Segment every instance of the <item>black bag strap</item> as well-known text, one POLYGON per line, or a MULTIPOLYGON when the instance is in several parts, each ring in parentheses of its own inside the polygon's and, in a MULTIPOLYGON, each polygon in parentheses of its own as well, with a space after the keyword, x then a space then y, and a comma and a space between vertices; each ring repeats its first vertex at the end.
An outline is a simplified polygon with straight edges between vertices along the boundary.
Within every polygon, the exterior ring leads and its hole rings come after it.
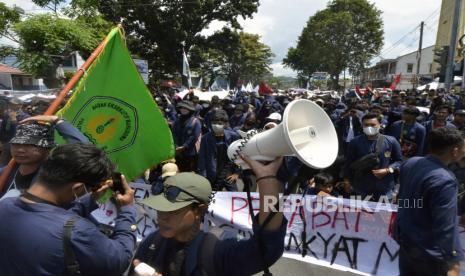
POLYGON ((203 239, 200 250, 199 258, 198 262, 199 266, 198 266, 202 276, 212 276, 216 275, 215 266, 211 264, 213 260, 215 247, 219 239, 219 237, 213 233, 209 232, 210 233, 206 233, 203 239))
POLYGON ((376 143, 376 149, 375 154, 378 156, 381 152, 382 148, 384 144, 385 136, 381 134, 380 133, 376 143))
MULTIPOLYGON (((259 231, 258 233, 254 233, 258 236, 259 247, 262 258, 263 264, 263 272, 264 272, 263 276, 273 276, 264 260, 264 256, 266 253, 266 248, 263 240, 261 237, 261 233, 265 227, 269 224, 273 217, 278 213, 274 212, 271 212, 273 213, 269 213, 262 225, 260 226, 259 231)), ((252 203, 252 198, 251 196, 250 185, 245 184, 246 193, 249 207, 249 213, 251 217, 252 220, 254 220, 254 215, 252 203)), ((275 206, 274 206, 276 210, 279 210, 279 199, 275 206)), ((286 196, 288 195, 283 195, 286 196)))
POLYGON ((72 230, 76 221, 76 218, 71 218, 65 222, 64 227, 63 241, 64 259, 66 267, 67 274, 70 275, 81 275, 81 274, 77 260, 73 250, 71 246, 71 240, 72 230))

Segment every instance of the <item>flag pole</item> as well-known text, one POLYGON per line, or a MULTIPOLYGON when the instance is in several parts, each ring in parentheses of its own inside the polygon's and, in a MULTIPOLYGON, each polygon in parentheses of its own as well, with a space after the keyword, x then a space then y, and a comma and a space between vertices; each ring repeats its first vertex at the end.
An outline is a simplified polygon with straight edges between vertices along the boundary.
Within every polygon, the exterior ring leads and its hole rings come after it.
MULTIPOLYGON (((44 115, 53 115, 58 109, 68 94, 71 89, 77 84, 80 79, 84 74, 89 67, 101 53, 105 46, 106 37, 93 52, 83 65, 77 71, 70 80, 61 91, 45 112, 44 115)), ((8 164, 5 168, 0 176, 0 193, 3 192, 4 187, 8 178, 12 171, 16 163, 14 159, 11 159, 8 164)), ((119 24, 118 26, 120 29, 121 27, 119 24)))

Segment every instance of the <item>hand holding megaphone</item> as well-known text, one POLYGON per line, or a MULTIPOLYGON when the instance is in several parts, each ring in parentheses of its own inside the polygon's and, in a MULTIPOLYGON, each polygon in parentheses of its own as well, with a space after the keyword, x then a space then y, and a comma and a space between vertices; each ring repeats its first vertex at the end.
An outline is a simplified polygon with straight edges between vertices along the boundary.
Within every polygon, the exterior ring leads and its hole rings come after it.
POLYGON ((246 138, 241 139, 234 142, 228 147, 228 157, 238 165, 245 169, 250 168, 239 156, 241 153, 248 156, 253 160, 266 161, 271 161, 280 156, 295 156, 306 165, 318 169, 322 169, 330 166, 336 159, 338 152, 338 141, 336 131, 329 117, 321 107, 309 100, 295 100, 288 105, 285 110, 282 123, 276 127, 246 138))

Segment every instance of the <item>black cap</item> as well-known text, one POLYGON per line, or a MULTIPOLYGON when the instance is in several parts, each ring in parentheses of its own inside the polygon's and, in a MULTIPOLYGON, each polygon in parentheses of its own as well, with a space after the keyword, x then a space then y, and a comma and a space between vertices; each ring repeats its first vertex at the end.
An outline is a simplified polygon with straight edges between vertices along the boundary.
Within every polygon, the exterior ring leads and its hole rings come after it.
POLYGON ((187 109, 191 111, 196 111, 196 110, 192 102, 190 101, 184 100, 177 104, 178 109, 179 108, 183 108, 187 109))
POLYGON ((216 110, 212 118, 212 121, 217 121, 228 122, 229 118, 226 111, 222 109, 217 109, 219 110, 216 110))
POLYGON ((417 107, 409 106, 411 107, 406 107, 403 111, 404 114, 407 114, 416 116, 416 117, 420 115, 420 111, 419 110, 417 107))

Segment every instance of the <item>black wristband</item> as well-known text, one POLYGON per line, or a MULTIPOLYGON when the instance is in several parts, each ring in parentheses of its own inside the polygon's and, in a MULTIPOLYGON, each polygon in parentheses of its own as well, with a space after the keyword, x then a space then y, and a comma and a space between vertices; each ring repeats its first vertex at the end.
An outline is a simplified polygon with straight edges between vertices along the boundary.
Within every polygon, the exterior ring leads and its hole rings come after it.
POLYGON ((256 179, 256 183, 257 183, 262 180, 267 179, 277 179, 275 175, 267 175, 269 176, 264 176, 256 179))

